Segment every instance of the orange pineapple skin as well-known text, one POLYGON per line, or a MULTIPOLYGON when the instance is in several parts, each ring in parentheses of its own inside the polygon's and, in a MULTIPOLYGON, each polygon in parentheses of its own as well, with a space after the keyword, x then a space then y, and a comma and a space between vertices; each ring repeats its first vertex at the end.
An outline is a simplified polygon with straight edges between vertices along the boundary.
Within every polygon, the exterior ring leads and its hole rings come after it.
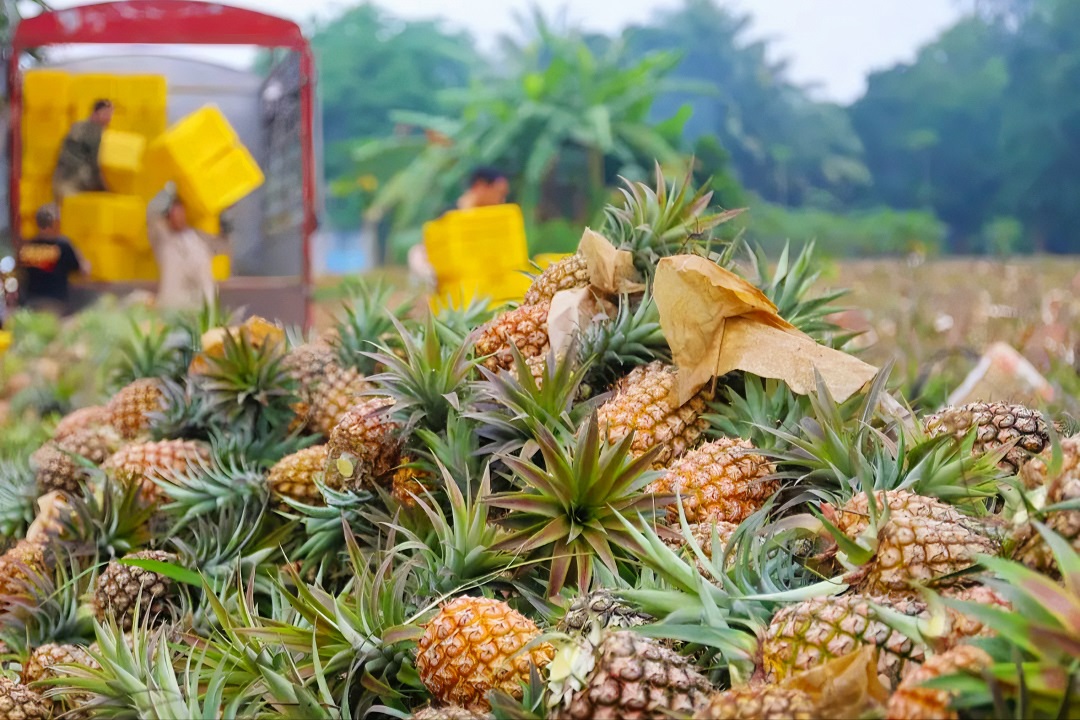
POLYGON ((395 471, 392 478, 391 491, 391 496, 403 506, 411 508, 418 506, 417 498, 423 499, 432 478, 430 474, 409 464, 415 461, 410 458, 404 458, 402 464, 395 471))
POLYGON ((160 380, 152 378, 144 378, 135 381, 124 387, 106 405, 110 423, 126 440, 133 440, 145 434, 150 428, 150 414, 161 409, 163 397, 160 380))
POLYGON ((125 446, 111 456, 102 466, 106 472, 124 483, 136 482, 140 484, 142 500, 149 504, 155 504, 167 499, 153 479, 172 480, 174 473, 184 472, 191 466, 211 461, 209 448, 203 442, 183 440, 168 440, 153 442, 137 443, 125 446))
MULTIPOLYGON (((903 514, 956 523, 969 522, 969 519, 954 507, 934 498, 920 495, 906 491, 890 491, 875 491, 874 497, 879 513, 887 506, 891 514, 903 514)), ((869 498, 866 493, 859 493, 838 509, 829 509, 829 513, 835 516, 833 522, 839 530, 850 537, 859 536, 870 524, 869 498)))
MULTIPOLYGON (((647 487, 649 493, 679 495, 687 521, 691 523, 707 523, 718 521, 737 524, 760 508, 779 488, 779 481, 767 479, 774 471, 774 465, 756 452, 749 441, 725 438, 704 444, 677 459, 662 476, 647 487)), ((669 516, 673 524, 679 522, 678 503, 673 503, 669 509, 669 516)))
POLYGON ((305 448, 281 459, 271 468, 268 478, 268 484, 273 495, 278 498, 288 498, 309 505, 322 505, 324 501, 315 479, 321 476, 325 470, 328 453, 328 445, 322 444, 305 448))
POLYGON ((325 482, 328 487, 335 490, 346 489, 356 491, 370 490, 377 485, 384 485, 391 481, 391 474, 400 464, 401 449, 404 441, 402 425, 393 418, 391 411, 395 402, 388 398, 374 398, 352 408, 335 427, 329 438, 325 482))
POLYGON ((418 643, 416 668, 424 685, 440 703, 458 705, 473 711, 487 712, 491 708, 486 696, 493 690, 500 690, 518 698, 522 697, 521 683, 528 681, 530 664, 543 668, 554 657, 554 649, 545 643, 523 652, 518 652, 540 634, 540 629, 530 620, 500 600, 462 596, 443 606, 438 613, 427 625, 418 643))
MULTIPOLYGON (((1028 487, 1044 487, 1046 492, 1045 505, 1049 506, 1080 499, 1080 434, 1061 441, 1062 462, 1057 474, 1050 476, 1048 459, 1041 457, 1029 461, 1022 469, 1021 476, 1028 487)), ((1059 573, 1056 560, 1041 535, 1028 523, 1017 530, 1016 559, 1035 570, 1054 575, 1059 573)), ((1080 551, 1080 509, 1063 509, 1048 513, 1044 520, 1048 528, 1069 542, 1074 550, 1080 551)))
POLYGON ((63 417, 53 430, 52 439, 59 442, 68 436, 80 431, 109 424, 111 417, 106 406, 89 406, 74 410, 63 417))
POLYGON ((563 290, 582 288, 587 287, 590 283, 590 278, 587 261, 584 255, 576 253, 568 257, 561 259, 550 265, 535 278, 524 296, 524 304, 529 305, 536 305, 550 302, 556 293, 563 290))
POLYGON ((992 452, 1012 442, 1012 446, 1000 463, 1003 468, 1015 473, 1026 463, 1029 457, 1041 453, 1050 445, 1049 426, 1042 414, 1025 406, 1000 402, 978 402, 956 407, 948 407, 926 419, 925 428, 931 436, 951 435, 961 440, 973 427, 977 428, 975 441, 972 452, 979 455, 992 452))
POLYGON ((949 691, 920 687, 931 679, 967 671, 979 671, 993 663, 990 656, 981 649, 968 645, 960 645, 943 653, 933 655, 907 675, 890 698, 886 707, 886 717, 890 720, 958 720, 959 714, 950 707, 951 695, 949 691))
MULTIPOLYGON (((946 610, 950 621, 950 629, 945 641, 946 647, 954 647, 970 638, 994 636, 996 632, 992 627, 985 625, 978 619, 948 606, 946 610)), ((991 588, 983 585, 973 585, 975 586, 946 588, 940 592, 943 597, 997 607, 1002 610, 1011 611, 1013 606, 1007 599, 991 588)))
POLYGON ((615 443, 634 433, 631 449, 635 456, 640 456, 656 445, 661 448, 654 462, 654 468, 661 469, 697 445, 709 424, 703 417, 712 394, 710 390, 704 389, 680 407, 675 404, 673 391, 677 375, 677 369, 658 360, 634 369, 617 383, 615 396, 598 409, 598 418, 601 429, 606 431, 609 442, 615 443))
POLYGON ((524 359, 547 355, 550 346, 547 330, 547 319, 551 303, 543 302, 535 305, 523 305, 498 316, 485 325, 477 338, 475 347, 477 356, 487 356, 482 364, 493 372, 512 369, 514 363, 511 347, 515 346, 524 359))
POLYGON ((26 584, 48 571, 50 558, 45 543, 23 539, 19 541, 15 545, 0 556, 0 596, 13 595, 18 596, 27 594, 28 589, 26 584))
POLYGON ((819 714, 816 704, 809 694, 801 690, 768 685, 763 686, 732 689, 713 695, 708 704, 694 714, 694 720, 816 720, 819 714))

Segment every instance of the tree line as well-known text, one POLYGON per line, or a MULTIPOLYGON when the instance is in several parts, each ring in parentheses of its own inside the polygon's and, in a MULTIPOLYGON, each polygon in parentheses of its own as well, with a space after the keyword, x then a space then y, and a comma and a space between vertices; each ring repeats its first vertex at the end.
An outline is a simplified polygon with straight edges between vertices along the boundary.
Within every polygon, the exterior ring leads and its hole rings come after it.
POLYGON ((677 9, 658 12, 648 24, 629 26, 617 35, 589 34, 551 22, 538 12, 522 19, 520 31, 490 52, 480 52, 472 38, 437 21, 405 21, 369 2, 354 6, 312 28, 319 63, 332 223, 342 228, 374 223, 399 249, 418 240, 420 225, 453 198, 470 168, 480 163, 498 164, 510 173, 539 250, 564 249, 611 198, 619 177, 646 178, 654 160, 674 169, 693 155, 700 180, 711 176, 717 199, 727 206, 749 205, 750 226, 765 242, 816 239, 830 252, 852 254, 894 253, 919 249, 971 253, 1080 251, 1075 231, 1080 210, 1080 4, 1072 0, 976 0, 958 22, 919 50, 915 60, 869 75, 865 93, 849 106, 823 101, 790 80, 785 63, 774 60, 767 41, 749 39, 750 20, 712 0, 687 0, 677 9))

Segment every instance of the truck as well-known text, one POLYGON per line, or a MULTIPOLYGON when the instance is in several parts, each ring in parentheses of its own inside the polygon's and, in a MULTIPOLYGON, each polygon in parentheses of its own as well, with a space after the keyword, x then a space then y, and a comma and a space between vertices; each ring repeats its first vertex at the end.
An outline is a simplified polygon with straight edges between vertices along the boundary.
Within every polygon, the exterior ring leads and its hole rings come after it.
MULTIPOLYGON (((31 50, 44 50, 44 66, 75 73, 159 74, 168 80, 168 118, 170 123, 209 103, 218 106, 266 175, 266 183, 234 208, 232 275, 219 284, 221 302, 225 307, 279 320, 289 325, 310 328, 313 323, 313 245, 321 207, 321 125, 316 98, 316 74, 311 46, 298 25, 290 20, 247 9, 194 0, 119 0, 44 12, 19 23, 12 37, 7 69, 9 124, 7 131, 9 227, 16 248, 20 242, 23 94, 23 77, 31 50), (270 60, 263 72, 233 69, 209 61, 173 54, 146 52, 142 48, 175 45, 250 46, 267 49, 270 60), (49 61, 48 48, 67 45, 138 46, 138 53, 99 53, 49 61)), ((73 288, 76 302, 88 302, 101 293, 123 294, 139 288, 153 289, 153 283, 81 282, 73 288)))

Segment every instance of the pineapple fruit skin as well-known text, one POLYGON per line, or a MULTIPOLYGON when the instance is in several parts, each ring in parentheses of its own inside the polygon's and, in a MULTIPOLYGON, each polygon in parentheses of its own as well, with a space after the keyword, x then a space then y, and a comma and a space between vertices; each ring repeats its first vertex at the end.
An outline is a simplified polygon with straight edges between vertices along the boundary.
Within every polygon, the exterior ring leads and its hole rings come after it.
POLYGON ((160 381, 152 378, 143 378, 129 384, 116 393, 106 406, 110 423, 125 440, 133 440, 145 434, 150 429, 150 414, 161 409, 163 401, 163 394, 160 381))
POLYGON ((562 633, 584 635, 596 624, 603 629, 631 628, 651 623, 655 620, 652 616, 634 609, 621 602, 608 590, 597 590, 574 599, 558 625, 558 630, 562 633))
POLYGON ((278 498, 285 498, 309 505, 323 505, 323 497, 315 481, 324 473, 328 454, 328 446, 324 444, 309 447, 287 456, 278 461, 271 469, 268 478, 268 483, 272 494, 278 498))
POLYGON ((979 671, 993 663, 990 657, 984 650, 968 645, 960 645, 950 650, 931 656, 921 665, 907 675, 890 698, 886 707, 886 717, 890 720, 955 720, 959 717, 958 713, 950 708, 951 695, 948 691, 921 687, 925 683, 932 679, 965 671, 979 671))
MULTIPOLYGON (((952 647, 971 638, 993 636, 997 632, 991 627, 983 624, 980 620, 948 606, 946 611, 950 621, 950 629, 945 641, 945 647, 952 647)), ((1003 610, 1012 611, 1012 603, 991 588, 983 585, 974 585, 967 587, 952 587, 944 589, 940 594, 944 597, 996 607, 1003 610)))
POLYGON ((153 479, 171 479, 173 474, 183 472, 193 466, 211 461, 209 449, 203 442, 183 440, 167 440, 127 445, 114 454, 103 464, 103 468, 124 483, 140 483, 143 502, 154 504, 164 500, 164 495, 153 479))
MULTIPOLYGON (((137 604, 140 622, 144 622, 148 617, 151 624, 163 622, 167 617, 174 585, 172 580, 164 576, 135 566, 124 565, 111 560, 96 581, 93 600, 95 615, 99 622, 105 622, 110 618, 114 619, 121 630, 127 632, 132 630, 137 604)), ((164 562, 175 562, 175 556, 163 551, 147 550, 130 554, 128 558, 154 560, 164 562)))
POLYGON ((373 387, 357 369, 340 366, 336 349, 328 342, 320 341, 299 346, 290 351, 285 361, 290 376, 296 380, 300 401, 294 409, 299 419, 315 431, 328 436, 361 395, 373 387))
POLYGON ((693 715, 696 720, 815 720, 818 716, 816 704, 808 693, 797 689, 765 685, 765 686, 731 689, 714 695, 706 706, 693 715))
POLYGON ((24 595, 27 591, 27 583, 32 582, 35 577, 42 575, 49 570, 50 559, 45 544, 25 539, 19 541, 0 557, 0 596, 7 595, 24 595))
POLYGON ((524 296, 524 304, 529 305, 536 305, 550 302, 556 293, 563 290, 582 288, 587 287, 590 283, 590 278, 587 261, 584 255, 576 253, 568 257, 563 258, 550 265, 535 278, 524 296))
POLYGON ((551 661, 554 651, 549 644, 540 644, 524 652, 518 652, 540 634, 539 627, 504 602, 492 599, 462 596, 443 606, 438 613, 426 626, 417 648, 416 669, 424 685, 440 703, 458 705, 472 711, 487 712, 490 708, 487 696, 491 690, 500 690, 518 698, 523 695, 520 683, 528 681, 530 664, 541 668, 551 661))
POLYGON ((459 706, 431 707, 429 706, 418 710, 410 716, 410 720, 488 720, 491 715, 474 712, 459 706))
POLYGON ((654 468, 663 468, 672 460, 681 456, 696 445, 709 425, 703 417, 712 393, 704 389, 680 407, 672 401, 677 369, 658 360, 634 369, 617 383, 615 396, 599 408, 598 417, 602 431, 606 431, 609 442, 618 442, 633 432, 632 452, 639 457, 655 445, 661 447, 654 462, 654 468))
POLYGON ((580 689, 565 693, 561 699, 562 704, 549 716, 576 720, 657 720, 694 713, 707 702, 713 689, 706 679, 696 671, 687 659, 656 641, 640 636, 629 630, 605 632, 595 647, 588 646, 584 651, 592 654, 593 665, 580 689))
POLYGON ((869 643, 879 648, 878 671, 894 682, 898 681, 909 662, 920 663, 924 655, 924 648, 877 619, 870 605, 870 601, 910 616, 929 617, 924 603, 912 600, 850 594, 810 599, 781 609, 772 619, 761 643, 762 665, 768 682, 777 683, 795 673, 848 654, 869 643))
MULTIPOLYGON (((1021 471, 1021 477, 1029 488, 1045 488, 1044 507, 1080 499, 1080 434, 1061 441, 1062 463, 1056 475, 1051 476, 1047 459, 1040 457, 1029 461, 1021 471)), ((1058 570, 1056 560, 1040 534, 1028 522, 1017 529, 1015 557, 1030 568, 1049 574, 1056 574, 1058 570)), ((1058 534, 1070 543, 1074 550, 1080 551, 1080 509, 1065 509, 1049 512, 1043 521, 1049 529, 1058 534)))
POLYGON ((408 458, 403 458, 402 464, 394 471, 391 482, 391 495, 397 502, 406 507, 412 508, 418 506, 417 498, 424 499, 427 487, 426 483, 431 480, 430 475, 422 470, 410 465, 414 460, 408 458))
POLYGON ((120 447, 121 440, 117 432, 109 426, 91 426, 66 433, 62 438, 45 444, 31 456, 31 463, 34 468, 38 489, 41 494, 57 491, 73 494, 80 492, 89 477, 88 472, 70 455, 78 455, 99 466, 120 447))
POLYGON ((74 410, 63 417, 54 429, 52 436, 53 441, 59 441, 76 432, 91 428, 109 424, 111 417, 106 406, 89 406, 74 410))
POLYGON ((1015 446, 1009 450, 1001 464, 1013 472, 1017 472, 1030 456, 1043 452, 1049 445, 1050 441, 1048 424, 1040 413, 1024 406, 999 402, 977 402, 958 407, 948 407, 927 419, 925 423, 926 431, 935 436, 946 434, 962 438, 974 427, 978 427, 973 452, 981 454, 993 451, 1009 443, 1015 442, 1015 446))
MULTIPOLYGON (((881 511, 887 506, 890 513, 894 515, 901 514, 940 521, 962 524, 971 522, 969 518, 961 513, 956 508, 936 499, 901 490, 897 491, 875 491, 874 498, 877 508, 881 511)), ((839 530, 850 537, 859 536, 870 524, 870 515, 869 498, 866 493, 859 493, 853 497, 838 510, 829 510, 829 513, 835 515, 833 522, 839 530)))
MULTIPOLYGON (((774 472, 774 467, 766 458, 753 452, 753 446, 747 440, 720 439, 700 446, 676 460, 664 474, 646 489, 651 493, 680 495, 687 522, 694 523, 717 521, 739 523, 761 507, 779 488, 778 481, 766 479, 774 472)), ((669 517, 674 524, 680 520, 677 502, 669 508, 669 517)))
POLYGON ((22 682, 28 685, 34 682, 59 676, 58 672, 52 669, 54 665, 69 664, 75 664, 90 668, 95 668, 99 667, 98 663, 80 646, 68 644, 47 643, 36 648, 25 663, 21 673, 22 682))
POLYGON ((549 340, 547 330, 547 319, 550 307, 549 302, 531 305, 523 305, 500 315, 484 326, 476 340, 475 349, 478 357, 487 356, 483 363, 491 372, 511 369, 514 363, 511 347, 515 346, 524 359, 545 356, 549 349, 549 340))
POLYGON ((43 697, 35 690, 19 684, 6 677, 0 677, 0 720, 47 720, 53 716, 50 702, 43 697))
POLYGON ((335 490, 365 491, 386 483, 390 478, 390 474, 399 466, 403 441, 403 426, 392 417, 391 410, 395 404, 393 400, 386 398, 374 398, 352 408, 334 429, 329 439, 325 481, 327 486, 335 490))

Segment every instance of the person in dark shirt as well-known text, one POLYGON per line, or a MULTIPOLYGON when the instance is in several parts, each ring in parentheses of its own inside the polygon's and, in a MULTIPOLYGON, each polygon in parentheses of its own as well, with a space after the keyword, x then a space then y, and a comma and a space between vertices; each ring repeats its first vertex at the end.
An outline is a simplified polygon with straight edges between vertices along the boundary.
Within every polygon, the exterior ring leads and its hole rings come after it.
POLYGON ((35 220, 40 232, 36 237, 23 243, 19 249, 18 262, 23 277, 20 294, 23 305, 32 309, 63 315, 68 313, 69 287, 69 275, 78 272, 84 274, 88 273, 89 267, 67 238, 60 235, 58 214, 54 206, 46 206, 38 209, 35 220))

